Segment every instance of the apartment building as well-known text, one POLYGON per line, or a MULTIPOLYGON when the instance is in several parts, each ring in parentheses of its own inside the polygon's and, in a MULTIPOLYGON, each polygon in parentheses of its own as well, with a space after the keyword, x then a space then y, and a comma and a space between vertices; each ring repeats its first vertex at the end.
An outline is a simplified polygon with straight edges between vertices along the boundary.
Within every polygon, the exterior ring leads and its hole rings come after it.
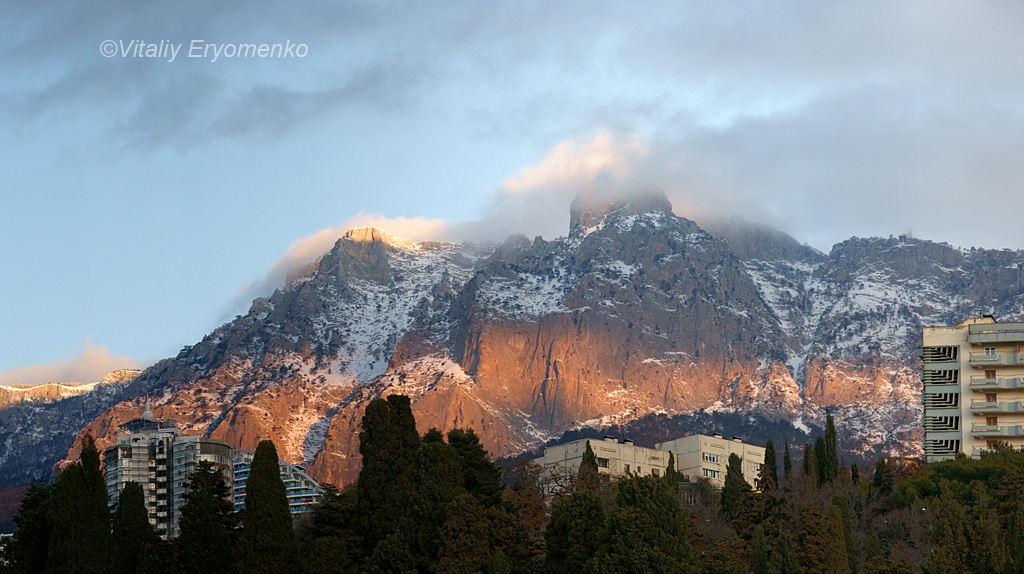
POLYGON ((221 468, 227 482, 231 480, 231 446, 226 442, 191 436, 183 436, 174 420, 157 420, 148 405, 141 417, 120 425, 117 443, 104 451, 104 475, 110 506, 116 505, 121 491, 127 482, 136 481, 142 488, 150 522, 163 539, 176 537, 179 532, 180 509, 185 503, 183 496, 187 490, 188 478, 199 462, 206 460, 221 468))
MULTIPOLYGON (((305 472, 303 467, 278 460, 280 476, 285 485, 290 512, 294 518, 313 509, 322 499, 323 491, 319 484, 305 472)), ((233 453, 234 484, 233 493, 233 499, 236 511, 242 511, 245 507, 246 486, 254 451, 237 449, 233 453)))
POLYGON ((964 320, 957 326, 926 327, 919 343, 919 353, 923 363, 921 376, 925 457, 929 463, 954 458, 958 452, 974 457, 999 442, 1005 442, 1019 448, 1024 445, 1024 323, 998 323, 990 314, 964 320))
POLYGON ((732 453, 740 456, 744 480, 754 487, 765 458, 765 447, 743 443, 739 436, 728 439, 717 433, 711 436, 703 435, 692 435, 657 444, 655 448, 661 451, 673 453, 677 471, 692 481, 705 477, 714 488, 723 488, 729 458, 732 453))
MULTIPOLYGON (((643 475, 663 476, 668 466, 669 452, 673 454, 677 471, 694 481, 705 477, 714 488, 722 488, 724 482, 729 455, 735 453, 743 459, 743 477, 752 485, 756 485, 756 478, 764 459, 764 447, 746 444, 738 438, 726 439, 719 433, 712 436, 700 435, 688 436, 657 444, 654 449, 636 446, 630 439, 621 440, 607 436, 602 439, 588 439, 596 457, 599 472, 615 478, 632 474, 643 475)), ((544 455, 533 461, 544 468, 559 467, 571 473, 577 472, 586 448, 588 438, 545 448, 544 455)))

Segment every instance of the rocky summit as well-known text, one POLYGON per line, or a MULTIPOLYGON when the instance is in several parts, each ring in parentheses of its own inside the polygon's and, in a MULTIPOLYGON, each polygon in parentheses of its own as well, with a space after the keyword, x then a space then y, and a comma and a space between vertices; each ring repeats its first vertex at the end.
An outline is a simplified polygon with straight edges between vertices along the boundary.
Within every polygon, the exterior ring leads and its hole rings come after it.
POLYGON ((842 449, 852 457, 881 452, 913 456, 920 455, 920 403, 915 344, 923 325, 955 323, 981 309, 1003 320, 1024 320, 1024 251, 960 249, 911 237, 850 239, 823 254, 769 227, 736 220, 698 223, 673 214, 666 197, 652 193, 606 199, 582 195, 573 202, 568 236, 550 240, 513 236, 499 244, 410 242, 373 228, 352 229, 328 253, 289 279, 288 286, 254 302, 247 313, 144 372, 131 383, 132 397, 106 406, 77 436, 62 435, 65 451, 46 453, 50 464, 64 456, 76 458, 81 437, 92 432, 101 448, 113 443, 118 424, 139 415, 149 398, 158 417, 176 419, 186 432, 225 440, 244 449, 271 437, 285 460, 306 465, 315 478, 339 485, 353 481, 359 468, 358 431, 365 404, 393 392, 411 396, 420 430, 474 427, 493 456, 516 455, 574 430, 643 424, 649 433, 690 420, 728 420, 750 429, 784 426, 798 432, 821 426, 826 406, 836 415, 842 449))

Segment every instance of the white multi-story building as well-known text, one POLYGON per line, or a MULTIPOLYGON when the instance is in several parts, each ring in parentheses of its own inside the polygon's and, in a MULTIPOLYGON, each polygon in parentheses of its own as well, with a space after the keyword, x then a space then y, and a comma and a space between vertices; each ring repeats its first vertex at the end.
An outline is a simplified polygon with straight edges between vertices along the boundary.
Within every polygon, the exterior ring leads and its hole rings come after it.
POLYGON ((966 319, 957 326, 925 327, 919 347, 923 366, 921 374, 925 457, 928 462, 935 462, 955 457, 958 452, 974 457, 999 442, 1008 443, 1018 448, 1024 446, 1024 323, 999 323, 990 315, 966 319))
POLYGON ((657 444, 655 449, 673 453, 677 471, 693 481, 705 477, 714 488, 723 487, 730 454, 735 454, 740 457, 744 479, 752 486, 756 485, 757 477, 765 458, 765 447, 744 443, 737 436, 726 440, 720 433, 712 436, 700 435, 692 435, 657 444))
POLYGON ((173 538, 179 534, 178 524, 189 477, 200 461, 207 460, 221 469, 229 485, 232 476, 231 459, 231 446, 226 442, 191 436, 182 436, 174 420, 157 420, 148 405, 141 417, 120 425, 117 444, 104 450, 104 474, 109 501, 112 506, 118 502, 120 493, 127 482, 134 481, 142 487, 150 522, 163 538, 173 538))
MULTIPOLYGON (((323 491, 318 482, 308 475, 302 466, 293 465, 279 459, 280 476, 285 485, 289 508, 294 518, 313 509, 322 499, 323 491)), ((233 497, 236 512, 245 509, 245 502, 246 486, 254 451, 235 449, 233 453, 233 497)))
POLYGON ((673 454, 676 470, 692 481, 705 477, 715 489, 723 486, 730 453, 741 457, 744 479, 755 486, 757 476, 764 461, 765 448, 744 443, 739 438, 725 439, 719 433, 713 436, 693 435, 657 444, 654 449, 635 446, 632 441, 606 437, 602 440, 584 439, 545 448, 544 455, 534 460, 536 464, 547 468, 560 467, 569 473, 577 472, 588 442, 596 455, 599 472, 614 477, 619 477, 632 474, 663 476, 668 466, 669 452, 673 454))

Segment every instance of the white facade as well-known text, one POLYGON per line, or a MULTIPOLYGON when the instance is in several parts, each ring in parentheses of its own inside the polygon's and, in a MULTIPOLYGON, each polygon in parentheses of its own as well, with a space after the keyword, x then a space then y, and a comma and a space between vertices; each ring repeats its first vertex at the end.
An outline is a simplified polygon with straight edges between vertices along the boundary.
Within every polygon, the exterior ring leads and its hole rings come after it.
POLYGON ((751 486, 755 486, 757 477, 765 457, 765 448, 744 443, 738 438, 726 439, 721 436, 693 435, 657 444, 656 448, 661 451, 672 452, 674 457, 677 471, 686 476, 691 482, 701 478, 706 478, 714 488, 723 488, 729 458, 731 454, 737 454, 742 460, 743 477, 751 486))
POLYGON ((1024 323, 998 323, 991 315, 968 319, 955 326, 924 328, 919 353, 922 359, 922 389, 924 448, 927 462, 935 462, 952 458, 959 452, 975 458, 998 442, 1006 442, 1018 448, 1024 446, 1024 323))
MULTIPOLYGON (((280 477, 284 483, 290 511, 294 518, 301 514, 311 511, 315 505, 321 501, 323 492, 317 481, 308 475, 303 467, 298 466, 279 460, 280 477)), ((245 508, 245 500, 246 486, 254 451, 237 449, 232 452, 233 460, 233 499, 236 512, 245 508)))
POLYGON ((544 455, 533 462, 543 467, 559 466, 572 473, 577 472, 588 442, 596 455, 599 473, 617 477, 633 474, 663 476, 667 467, 668 457, 667 453, 634 445, 629 439, 621 441, 613 437, 606 437, 602 439, 584 439, 545 448, 544 455))

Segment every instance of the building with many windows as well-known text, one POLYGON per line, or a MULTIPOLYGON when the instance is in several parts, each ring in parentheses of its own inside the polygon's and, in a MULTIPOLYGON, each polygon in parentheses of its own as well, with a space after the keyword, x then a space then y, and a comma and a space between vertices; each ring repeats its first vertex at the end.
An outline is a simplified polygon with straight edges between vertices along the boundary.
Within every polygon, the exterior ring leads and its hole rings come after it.
POLYGON ((1017 447, 1024 446, 1024 323, 998 323, 991 315, 967 319, 955 326, 929 327, 924 329, 919 351, 923 364, 921 373, 925 456, 928 463, 952 458, 959 452, 975 458, 998 442, 1005 442, 1017 447))
POLYGON ((193 436, 183 436, 173 420, 157 420, 148 405, 141 417, 120 425, 117 443, 104 451, 104 474, 109 501, 112 506, 117 503, 121 491, 126 483, 132 481, 139 483, 142 488, 150 522, 164 539, 178 536, 178 524, 189 477, 199 462, 206 460, 221 468, 227 482, 231 480, 231 446, 225 442, 193 436))
MULTIPOLYGON (((289 508, 294 518, 310 510, 322 500, 323 491, 319 484, 305 472, 304 467, 293 465, 279 459, 280 476, 285 485, 289 508)), ((246 486, 254 451, 235 449, 233 453, 234 484, 233 491, 233 499, 236 511, 242 511, 245 507, 246 486)))
POLYGON ((632 441, 606 437, 602 440, 584 439, 545 448, 543 456, 533 461, 544 468, 559 467, 569 474, 577 473, 588 441, 597 459, 599 471, 612 477, 618 477, 632 474, 662 476, 667 469, 669 453, 673 454, 677 471, 692 481, 705 477, 714 488, 722 488, 724 482, 729 455, 734 453, 741 457, 744 477, 750 485, 755 485, 757 476, 764 461, 765 448, 744 443, 739 438, 725 439, 720 433, 712 436, 693 435, 657 444, 654 449, 636 446, 632 441))

